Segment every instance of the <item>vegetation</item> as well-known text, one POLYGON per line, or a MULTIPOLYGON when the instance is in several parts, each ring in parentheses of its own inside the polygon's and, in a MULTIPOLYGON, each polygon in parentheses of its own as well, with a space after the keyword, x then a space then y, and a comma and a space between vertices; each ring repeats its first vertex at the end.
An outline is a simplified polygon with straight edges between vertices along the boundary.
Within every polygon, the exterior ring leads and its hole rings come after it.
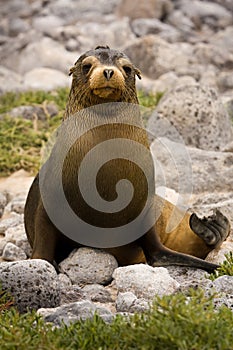
MULTIPOLYGON (((62 88, 52 92, 38 91, 32 91, 21 93, 14 93, 10 92, 0 96, 0 114, 5 114, 5 116, 0 119, 1 128, 0 129, 0 146, 1 150, 0 159, 0 170, 1 176, 7 176, 16 171, 22 168, 34 174, 37 172, 40 164, 41 156, 41 149, 48 140, 52 132, 57 128, 61 121, 68 97, 69 88, 62 88), (21 106, 30 105, 42 106, 46 110, 46 104, 53 101, 58 107, 59 113, 56 117, 47 116, 46 120, 28 120, 21 118, 13 118, 9 115, 12 108, 21 106)), ((162 95, 160 92, 155 95, 146 95, 139 91, 139 98, 140 102, 143 106, 152 108, 157 104, 162 95)))
POLYGON ((58 350, 62 349, 112 350, 179 350, 227 350, 232 349, 233 339, 232 327, 233 321, 233 314, 231 310, 223 306, 216 310, 214 308, 212 297, 205 297, 201 290, 195 291, 191 290, 188 297, 181 294, 156 298, 151 309, 143 314, 136 314, 128 318, 118 315, 111 324, 107 324, 96 315, 93 319, 79 321, 68 326, 64 325, 59 328, 54 328, 51 324, 47 324, 33 311, 21 316, 14 307, 7 311, 0 311, 0 338, 1 350, 58 350))
POLYGON ((233 252, 229 252, 228 254, 225 254, 225 258, 226 258, 220 266, 214 273, 210 274, 209 278, 212 280, 213 280, 219 277, 224 275, 228 275, 233 276, 233 252))

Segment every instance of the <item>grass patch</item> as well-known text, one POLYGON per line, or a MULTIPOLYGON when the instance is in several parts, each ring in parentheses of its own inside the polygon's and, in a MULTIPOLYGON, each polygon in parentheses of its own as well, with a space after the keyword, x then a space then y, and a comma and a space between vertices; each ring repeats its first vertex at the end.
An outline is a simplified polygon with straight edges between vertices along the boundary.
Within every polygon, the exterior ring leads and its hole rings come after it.
POLYGON ((221 276, 226 275, 233 276, 233 252, 229 252, 228 254, 225 254, 225 258, 226 258, 220 265, 220 267, 216 269, 213 273, 209 275, 209 277, 212 281, 221 276))
POLYGON ((189 297, 179 294, 155 299, 152 309, 142 314, 136 314, 129 318, 117 316, 111 324, 106 324, 97 316, 90 320, 80 321, 70 325, 59 328, 53 328, 51 324, 47 324, 34 312, 21 315, 13 308, 8 311, 0 313, 0 334, 1 350, 58 350, 62 349, 97 350, 150 350, 154 349, 159 350, 228 350, 232 348, 233 338, 232 328, 233 312, 225 307, 215 310, 213 304, 212 297, 205 297, 201 290, 191 291, 189 297))
MULTIPOLYGON (((31 91, 20 93, 9 92, 1 96, 0 97, 0 113, 9 113, 0 120, 1 127, 0 130, 0 146, 1 150, 0 159, 0 170, 1 176, 8 176, 12 173, 20 169, 23 169, 35 175, 39 168, 41 159, 41 149, 48 140, 52 132, 59 126, 64 112, 68 97, 69 89, 67 88, 61 88, 53 92, 37 91, 31 91), (24 105, 45 105, 50 102, 54 102, 58 106, 59 112, 56 117, 49 117, 44 121, 33 121, 20 118, 10 118, 10 112, 12 108, 24 105)), ((139 91, 139 98, 140 104, 146 107, 151 108, 155 107, 162 95, 160 92, 155 95, 146 95, 139 91)))

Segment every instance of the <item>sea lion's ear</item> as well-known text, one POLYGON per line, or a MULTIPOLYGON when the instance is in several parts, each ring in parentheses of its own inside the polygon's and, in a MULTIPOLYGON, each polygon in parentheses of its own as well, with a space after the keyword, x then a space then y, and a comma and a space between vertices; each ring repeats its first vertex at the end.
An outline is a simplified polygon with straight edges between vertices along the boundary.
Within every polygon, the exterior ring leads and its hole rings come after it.
POLYGON ((70 77, 74 72, 76 67, 74 66, 70 68, 69 75, 70 77))
POLYGON ((141 71, 139 69, 135 68, 135 73, 140 80, 142 79, 141 75, 141 71))

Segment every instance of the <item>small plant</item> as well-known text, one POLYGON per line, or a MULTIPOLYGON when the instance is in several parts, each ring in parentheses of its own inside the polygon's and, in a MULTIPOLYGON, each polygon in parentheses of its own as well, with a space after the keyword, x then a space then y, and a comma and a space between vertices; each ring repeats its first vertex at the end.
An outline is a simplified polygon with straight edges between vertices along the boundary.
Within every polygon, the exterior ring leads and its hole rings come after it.
POLYGON ((226 275, 233 276, 233 252, 229 252, 231 253, 225 254, 226 261, 225 259, 222 263, 221 263, 219 268, 215 269, 217 270, 213 272, 213 273, 209 275, 209 279, 213 280, 212 281, 221 276, 226 275))
POLYGON ((0 283, 0 315, 11 307, 13 306, 14 302, 12 297, 8 292, 3 290, 0 283))

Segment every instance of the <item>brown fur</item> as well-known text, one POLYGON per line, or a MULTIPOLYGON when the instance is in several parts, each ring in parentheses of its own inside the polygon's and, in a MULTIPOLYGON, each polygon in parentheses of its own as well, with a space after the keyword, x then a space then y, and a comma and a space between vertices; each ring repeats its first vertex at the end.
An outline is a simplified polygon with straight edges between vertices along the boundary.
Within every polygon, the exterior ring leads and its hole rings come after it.
MULTIPOLYGON (((226 218, 221 214, 217 214, 209 220, 203 221, 186 213, 177 228, 170 233, 166 233, 166 227, 174 207, 171 203, 164 201, 159 197, 155 195, 155 212, 162 207, 161 214, 155 225, 144 235, 136 241, 120 247, 105 249, 115 256, 121 265, 146 262, 154 266, 173 264, 198 267, 210 271, 217 267, 200 259, 174 252, 173 250, 203 258, 208 252, 225 239, 229 231, 229 224, 226 218), (192 224, 193 231, 189 225, 192 224)), ((117 124, 113 123, 95 128, 82 136, 70 149, 64 163, 63 170, 63 187, 68 201, 75 213, 97 226, 110 227, 124 225, 139 214, 145 203, 147 192, 147 187, 142 172, 131 162, 120 159, 112 160, 110 165, 104 166, 97 179, 97 187, 101 196, 106 200, 113 201, 116 195, 114 186, 121 178, 128 178, 137 190, 132 207, 114 215, 105 215, 104 219, 90 208, 82 199, 77 184, 77 169, 85 154, 97 144, 105 140, 121 137, 136 141, 149 149, 146 131, 140 127, 123 124, 117 124)), ((123 53, 106 48, 100 47, 83 54, 69 72, 73 77, 71 89, 64 118, 65 120, 84 108, 108 102, 125 102, 138 104, 135 86, 135 76, 140 77, 140 72, 123 53)), ((32 258, 40 258, 58 262, 67 256, 70 251, 77 245, 61 233, 53 224, 46 213, 40 193, 39 184, 39 176, 37 175, 30 189, 25 208, 25 226, 29 241, 33 249, 32 258)), ((56 181, 56 173, 48 170, 47 175, 51 186, 48 190, 52 197, 53 185, 56 181)), ((78 119, 76 124, 69 128, 67 133, 59 136, 64 140, 78 123, 78 119)), ((59 152, 60 142, 57 142, 52 152, 59 152)), ((176 216, 180 215, 178 208, 176 208, 176 216)), ((52 164, 52 169, 56 169, 56 163, 52 164)), ((150 178, 154 181, 152 169, 150 178)), ((87 116, 86 123, 91 123, 87 116)), ((134 118, 140 117, 136 112, 134 118)))

